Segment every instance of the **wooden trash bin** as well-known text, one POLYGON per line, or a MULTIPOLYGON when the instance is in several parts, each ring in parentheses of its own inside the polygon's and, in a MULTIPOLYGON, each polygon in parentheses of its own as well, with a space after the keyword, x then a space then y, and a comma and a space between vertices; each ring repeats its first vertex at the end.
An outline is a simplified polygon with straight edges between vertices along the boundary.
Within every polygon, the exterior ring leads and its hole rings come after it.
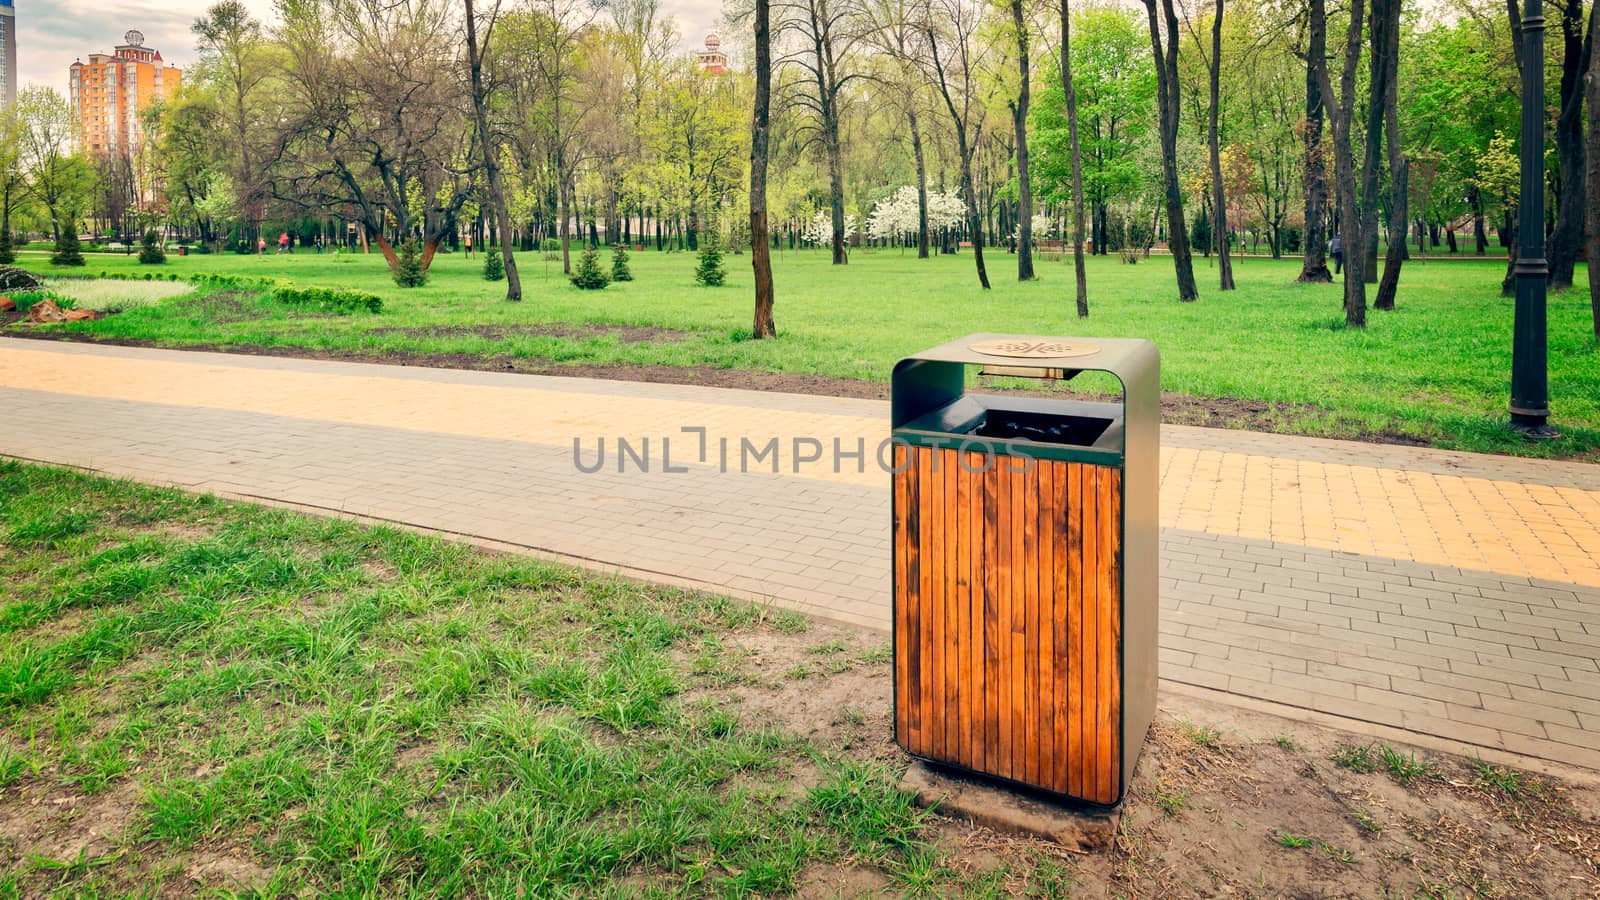
POLYGON ((913 757, 1088 804, 1112 806, 1123 799, 1155 708, 1157 676, 1159 431, 1159 355, 1146 340, 1053 338, 979 334, 900 360, 892 378, 894 707, 896 742, 913 757), (978 365, 1065 379, 1087 370, 1111 372, 1124 386, 1121 404, 967 393, 967 369, 978 365))

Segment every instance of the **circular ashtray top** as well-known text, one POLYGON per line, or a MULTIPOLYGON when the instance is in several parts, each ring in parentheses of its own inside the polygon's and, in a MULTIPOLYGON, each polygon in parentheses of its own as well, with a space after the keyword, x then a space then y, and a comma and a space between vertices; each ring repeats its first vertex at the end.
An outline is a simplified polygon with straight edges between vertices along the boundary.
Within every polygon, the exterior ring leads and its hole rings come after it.
POLYGON ((968 345, 970 350, 984 355, 1009 358, 1052 359, 1092 355, 1100 351, 1100 346, 1087 343, 1071 343, 1059 340, 1014 338, 974 342, 968 345))

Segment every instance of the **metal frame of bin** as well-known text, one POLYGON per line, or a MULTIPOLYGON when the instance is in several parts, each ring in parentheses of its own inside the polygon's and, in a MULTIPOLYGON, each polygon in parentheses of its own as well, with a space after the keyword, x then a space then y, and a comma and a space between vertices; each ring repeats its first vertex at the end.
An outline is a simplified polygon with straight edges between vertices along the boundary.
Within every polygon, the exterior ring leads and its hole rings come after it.
POLYGON ((915 758, 1092 806, 1111 807, 1123 800, 1155 708, 1158 671, 1159 447, 1159 351, 1147 340, 974 334, 905 358, 893 369, 891 401, 895 460, 893 517, 893 610, 896 743, 915 758), (1122 403, 1043 399, 968 392, 968 366, 1049 368, 1068 378, 1084 371, 1110 372, 1123 386, 1122 403), (1081 690, 1075 711, 1063 673, 1105 666, 1107 637, 1083 638, 1085 622, 1056 622, 1074 615, 1068 595, 1079 596, 1081 621, 1115 596, 1113 710, 1086 711, 1081 690), (981 435, 988 422, 1045 421, 1039 417, 1067 417, 1079 443, 981 435), (1075 355, 1018 359, 972 349, 997 342, 1069 345, 1075 355), (994 621, 996 605, 1025 595, 1052 616, 1028 606, 1021 616, 1038 615, 1034 628, 1017 628, 1017 609, 1008 606, 1013 626, 994 621), (1036 459, 1037 475, 973 473, 974 454, 992 454, 993 470, 1014 469, 1020 455, 1036 459), (1049 711, 1003 684, 1022 685, 1033 671, 1051 698, 1049 711), (1025 707, 1051 725, 1047 744, 1042 729, 1014 711, 1025 707), (1007 568, 1004 542, 1023 555, 1020 567, 1007 568), (1011 692, 998 714, 990 691, 1011 692), (944 626, 937 639, 928 636, 929 617, 944 626), (1098 528, 1099 547, 1089 547, 1089 528, 1098 528), (1084 540, 1076 554, 1062 535, 1084 540), (1087 506, 1106 519, 1091 526, 1087 506), (1091 587, 1100 590, 1095 601, 1080 600, 1091 587), (1016 674, 1019 647, 1024 671, 1016 674), (980 724, 966 706, 984 715, 980 724))

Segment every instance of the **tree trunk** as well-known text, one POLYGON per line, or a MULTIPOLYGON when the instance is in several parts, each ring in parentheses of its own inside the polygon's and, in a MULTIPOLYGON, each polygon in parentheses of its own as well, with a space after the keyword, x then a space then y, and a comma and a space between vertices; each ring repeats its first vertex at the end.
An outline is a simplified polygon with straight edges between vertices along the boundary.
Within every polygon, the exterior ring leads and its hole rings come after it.
MULTIPOLYGON (((1352 0, 1349 27, 1347 31, 1337 110, 1333 116, 1335 171, 1340 235, 1346 258, 1343 298, 1347 327, 1365 328, 1366 311, 1365 287, 1362 270, 1366 259, 1360 250, 1365 244, 1357 201, 1358 196, 1351 138, 1351 125, 1354 114, 1357 68, 1360 59, 1364 0, 1352 0)), ((1325 69, 1323 75, 1323 94, 1333 96, 1325 69)))
POLYGON ((1061 35, 1061 71, 1068 123, 1073 195, 1073 256, 1077 315, 1083 319, 1089 315, 1083 242, 1084 236, 1084 192, 1081 149, 1080 145, 1077 98, 1073 81, 1071 62, 1070 0, 1062 0, 1060 7, 1061 35))
POLYGON ((1308 28, 1304 169, 1303 180, 1305 200, 1304 253, 1302 271, 1297 280, 1303 283, 1331 283, 1333 279, 1326 262, 1327 236, 1325 231, 1328 205, 1326 162, 1323 146, 1323 126, 1326 98, 1322 87, 1327 81, 1325 0, 1310 0, 1308 28))
POLYGON ((917 243, 919 259, 928 259, 930 254, 930 239, 928 221, 928 199, 926 165, 919 124, 914 107, 907 109, 916 169, 918 200, 918 236, 917 243))
MULTIPOLYGON (((1386 132, 1385 141, 1390 172, 1391 198, 1389 224, 1389 243, 1383 273, 1373 307, 1379 310, 1394 310, 1399 277, 1407 252, 1407 229, 1409 221, 1408 198, 1409 164, 1404 155, 1399 125, 1397 75, 1399 44, 1399 0, 1396 0, 1396 12, 1385 21, 1387 31, 1383 37, 1387 75, 1382 105, 1386 132)), ((1374 36, 1374 48, 1379 39, 1374 36)))
POLYGON ((490 203, 495 220, 498 224, 507 290, 506 300, 514 302, 521 301, 521 284, 506 223, 509 219, 503 181, 489 126, 487 110, 487 93, 482 76, 482 65, 495 23, 492 17, 481 49, 478 44, 473 0, 465 0, 466 32, 472 99, 490 197, 490 203))
POLYGON ((1584 251, 1585 205, 1587 196, 1583 115, 1587 61, 1594 38, 1594 16, 1590 20, 1590 32, 1586 41, 1583 32, 1583 0, 1563 0, 1562 7, 1563 62, 1560 86, 1561 104, 1554 128, 1554 137, 1560 169, 1560 189, 1557 200, 1555 224, 1548 241, 1549 287, 1552 291, 1572 287, 1576 260, 1584 251))
POLYGON ((755 285, 755 302, 752 337, 757 340, 776 337, 774 317, 774 292, 768 235, 767 196, 767 176, 770 134, 771 55, 769 23, 770 0, 755 0, 754 17, 755 59, 755 91, 752 128, 750 198, 751 253, 755 285))
POLYGON ((1587 271, 1592 311, 1593 332, 1596 342, 1600 345, 1600 28, 1596 27, 1600 19, 1600 3, 1596 3, 1591 12, 1589 31, 1590 57, 1588 67, 1587 82, 1588 129, 1587 138, 1587 171, 1588 185, 1597 196, 1587 207, 1587 271))
POLYGON ((1178 21, 1172 0, 1159 0, 1167 29, 1166 47, 1163 51, 1157 7, 1158 0, 1144 0, 1148 14, 1153 55, 1157 73, 1158 127, 1161 149, 1163 178, 1168 227, 1169 248, 1173 258, 1180 302, 1190 302, 1198 299, 1187 230, 1184 219, 1182 195, 1178 175, 1176 147, 1180 124, 1180 88, 1178 78, 1178 21))
POLYGON ((1018 182, 1017 234, 1018 281, 1027 281, 1035 278, 1032 251, 1032 204, 1027 136, 1027 121, 1030 99, 1030 88, 1028 23, 1025 19, 1022 0, 1010 0, 1018 50, 1019 80, 1018 95, 1013 107, 1013 115, 1016 145, 1015 152, 1018 182))
POLYGON ((570 253, 570 217, 568 193, 564 169, 558 157, 558 177, 561 181, 557 188, 558 198, 559 234, 561 246, 563 274, 571 276, 570 253))
POLYGON ((1225 185, 1223 181, 1220 153, 1220 56, 1222 48, 1222 26, 1226 0, 1216 0, 1212 29, 1212 50, 1209 68, 1209 101, 1208 140, 1213 188, 1214 232, 1219 261, 1220 291, 1235 290, 1228 238, 1225 185))
POLYGON ((1390 74, 1388 30, 1400 0, 1372 0, 1368 32, 1370 42, 1368 95, 1364 155, 1361 180, 1360 209, 1362 242, 1355 247, 1363 256, 1361 274, 1365 283, 1378 283, 1377 261, 1379 198, 1379 180, 1387 85, 1390 74))

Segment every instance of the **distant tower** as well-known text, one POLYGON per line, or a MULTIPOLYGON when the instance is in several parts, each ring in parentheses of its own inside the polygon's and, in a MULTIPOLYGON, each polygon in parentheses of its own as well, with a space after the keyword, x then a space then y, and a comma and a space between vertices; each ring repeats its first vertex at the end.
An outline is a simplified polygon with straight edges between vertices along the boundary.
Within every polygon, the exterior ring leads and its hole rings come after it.
POLYGON ((698 61, 703 71, 709 74, 721 74, 727 71, 728 56, 720 50, 720 37, 713 31, 706 36, 703 50, 697 54, 698 61))
POLYGON ((15 28, 15 12, 13 0, 0 0, 0 107, 7 106, 15 102, 17 94, 17 58, 15 28))

